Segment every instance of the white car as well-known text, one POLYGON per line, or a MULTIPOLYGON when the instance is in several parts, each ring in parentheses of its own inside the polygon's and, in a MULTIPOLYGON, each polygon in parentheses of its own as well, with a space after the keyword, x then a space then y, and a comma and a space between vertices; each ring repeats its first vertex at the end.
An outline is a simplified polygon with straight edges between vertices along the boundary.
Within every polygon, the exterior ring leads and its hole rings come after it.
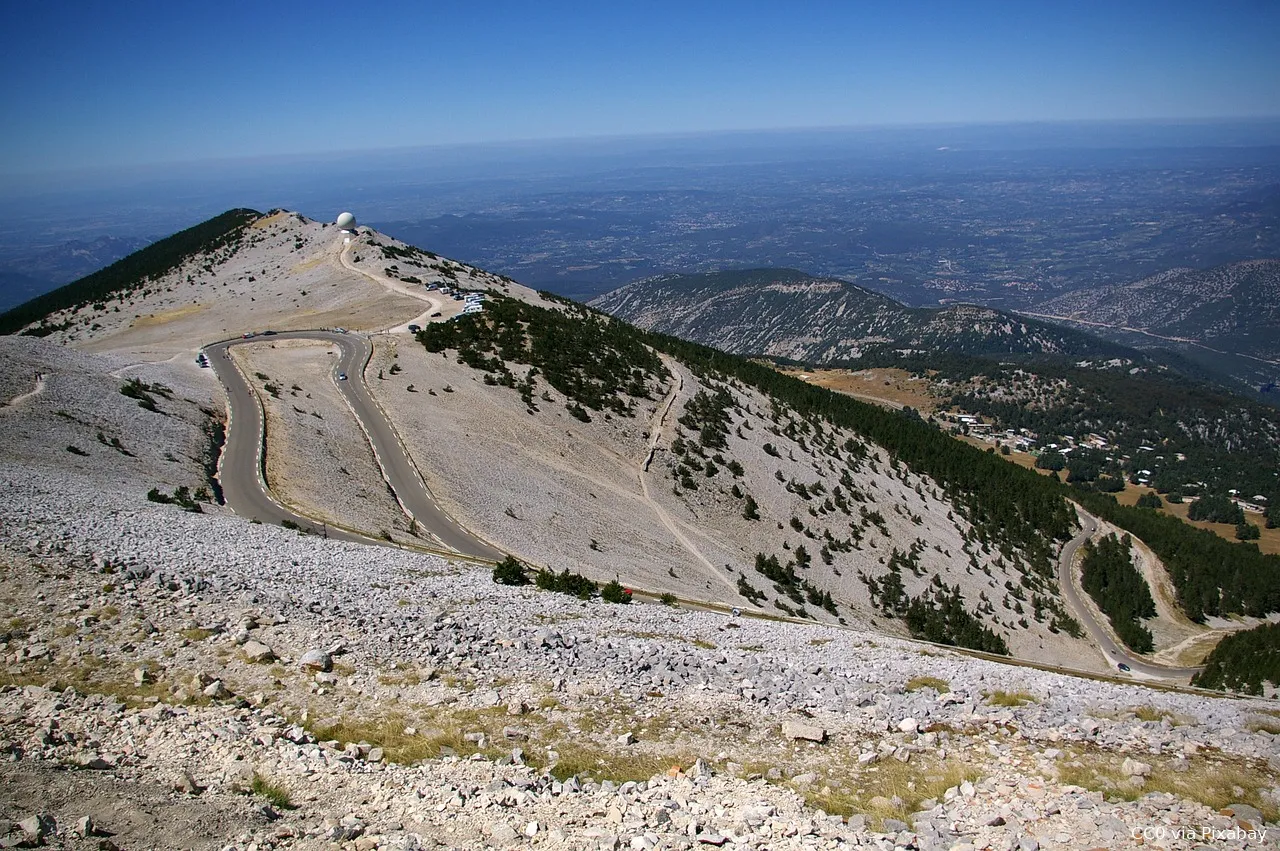
POLYGON ((340 381, 347 381, 347 376, 345 372, 339 372, 336 378, 340 381))

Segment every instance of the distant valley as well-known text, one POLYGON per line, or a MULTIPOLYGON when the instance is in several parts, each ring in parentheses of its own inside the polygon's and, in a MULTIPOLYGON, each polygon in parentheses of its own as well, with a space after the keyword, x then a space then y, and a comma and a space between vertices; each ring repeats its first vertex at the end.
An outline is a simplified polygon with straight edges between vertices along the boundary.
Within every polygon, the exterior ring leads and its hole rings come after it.
POLYGON ((1141 150, 1128 138, 1114 148, 1071 147, 1064 127, 1039 129, 1054 138, 1039 137, 1035 128, 1002 127, 972 134, 959 128, 903 133, 899 138, 803 138, 754 158, 683 159, 678 167, 660 161, 565 176, 556 173, 515 183, 500 199, 478 185, 475 204, 463 206, 454 194, 448 206, 408 217, 402 204, 377 220, 379 228, 410 243, 435 246, 444 253, 514 277, 534 287, 585 300, 651 275, 756 267, 787 268, 848 280, 911 305, 932 306, 958 301, 1021 309, 1072 291, 1119 286, 1176 268, 1206 268, 1242 260, 1280 257, 1280 172, 1274 147, 1171 146, 1156 132, 1141 150))

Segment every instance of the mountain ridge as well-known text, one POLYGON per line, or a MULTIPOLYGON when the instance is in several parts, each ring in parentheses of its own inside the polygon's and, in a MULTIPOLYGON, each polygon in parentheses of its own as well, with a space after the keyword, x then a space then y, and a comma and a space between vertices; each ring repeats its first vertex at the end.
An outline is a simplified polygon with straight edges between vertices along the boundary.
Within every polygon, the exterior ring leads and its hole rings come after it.
MULTIPOLYGON (((79 307, 114 296, 126 290, 142 286, 144 282, 164 275, 188 256, 226 243, 262 214, 244 207, 227 212, 141 248, 97 271, 39 295, 0 314, 0 334, 12 333, 44 318, 56 311, 79 307)), ((35 330, 36 335, 47 333, 43 327, 35 330)))
POLYGON ((591 305, 650 330, 656 330, 739 354, 771 356, 816 363, 851 360, 867 352, 888 349, 912 349, 972 354, 1011 353, 1051 353, 1086 356, 1132 354, 1130 349, 1078 332, 979 305, 957 305, 940 308, 909 308, 890 297, 837 278, 821 277, 790 269, 755 269, 646 278, 591 300, 591 305))
MULTIPOLYGON (((349 233, 281 211, 240 214, 209 243, 109 295, 66 291, 61 311, 23 327, 49 330, 45 340, 144 360, 199 386, 210 378, 193 363, 202 342, 261 331, 334 325, 368 329, 374 350, 362 380, 393 421, 432 491, 461 523, 530 562, 568 568, 602 581, 615 574, 656 592, 860 624, 891 604, 890 630, 908 635, 902 616, 914 598, 921 625, 935 602, 970 633, 974 618, 1017 654, 1068 659, 1075 641, 1062 634, 1048 564, 1053 537, 1070 536, 1068 511, 1040 482, 915 423, 876 425, 880 441, 914 439, 889 451, 860 437, 856 417, 842 426, 830 420, 831 402, 807 400, 804 385, 788 383, 797 400, 782 402, 770 372, 753 377, 759 388, 729 377, 715 352, 687 350, 580 305, 545 299, 514 284, 361 228, 349 233), (1044 600, 1022 625, 995 609, 976 615, 988 576, 970 576, 946 554, 963 552, 1012 584, 1024 581, 1044 600), (486 292, 485 311, 456 319, 462 305, 425 287, 429 280, 486 292), (1010 487, 993 485, 992 472, 1015 477, 1038 493, 1018 508, 1005 499, 1010 487), (675 393, 664 427, 649 424, 661 400, 675 393), (874 582, 886 568, 898 578, 889 597, 874 582), (417 340, 400 322, 419 313, 424 330, 417 340), (652 464, 637 471, 654 440, 652 464)), ((366 492, 361 520, 363 533, 411 544, 416 530, 394 502, 375 498, 378 470, 344 409, 332 405, 323 345, 309 351, 278 336, 260 335, 236 344, 240 368, 267 413, 266 479, 300 505, 328 506, 315 512, 337 522, 334 481, 347 481, 366 492), (311 459, 305 464, 282 465, 289 452, 311 459), (307 447, 324 432, 324 446, 307 447)), ((866 428, 880 421, 876 409, 865 409, 866 428)), ((207 385, 200 395, 216 400, 219 388, 207 385)))

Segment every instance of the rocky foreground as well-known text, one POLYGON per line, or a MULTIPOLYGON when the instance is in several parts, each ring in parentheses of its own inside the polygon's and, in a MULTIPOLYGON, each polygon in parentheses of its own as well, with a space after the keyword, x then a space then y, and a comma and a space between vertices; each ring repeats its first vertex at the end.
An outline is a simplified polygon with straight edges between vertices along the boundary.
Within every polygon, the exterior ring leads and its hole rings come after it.
POLYGON ((486 570, 388 548, 349 545, 89 490, 46 471, 10 464, 0 469, 0 556, 3 560, 0 715, 0 831, 9 845, 65 847, 645 848, 902 848, 1276 847, 1280 719, 1271 703, 1156 690, 981 661, 941 649, 823 626, 802 626, 646 605, 617 606, 493 583, 486 570))

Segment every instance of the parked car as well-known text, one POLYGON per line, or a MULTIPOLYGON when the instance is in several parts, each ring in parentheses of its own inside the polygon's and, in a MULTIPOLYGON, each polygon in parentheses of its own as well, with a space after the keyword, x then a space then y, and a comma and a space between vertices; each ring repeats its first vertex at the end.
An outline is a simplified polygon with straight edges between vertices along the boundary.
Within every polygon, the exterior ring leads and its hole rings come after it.
POLYGON ((432 318, 437 318, 442 316, 442 312, 434 312, 430 315, 431 317, 432 318))
POLYGON ((414 324, 410 324, 406 327, 410 333, 417 333, 421 330, 420 326, 414 324))

